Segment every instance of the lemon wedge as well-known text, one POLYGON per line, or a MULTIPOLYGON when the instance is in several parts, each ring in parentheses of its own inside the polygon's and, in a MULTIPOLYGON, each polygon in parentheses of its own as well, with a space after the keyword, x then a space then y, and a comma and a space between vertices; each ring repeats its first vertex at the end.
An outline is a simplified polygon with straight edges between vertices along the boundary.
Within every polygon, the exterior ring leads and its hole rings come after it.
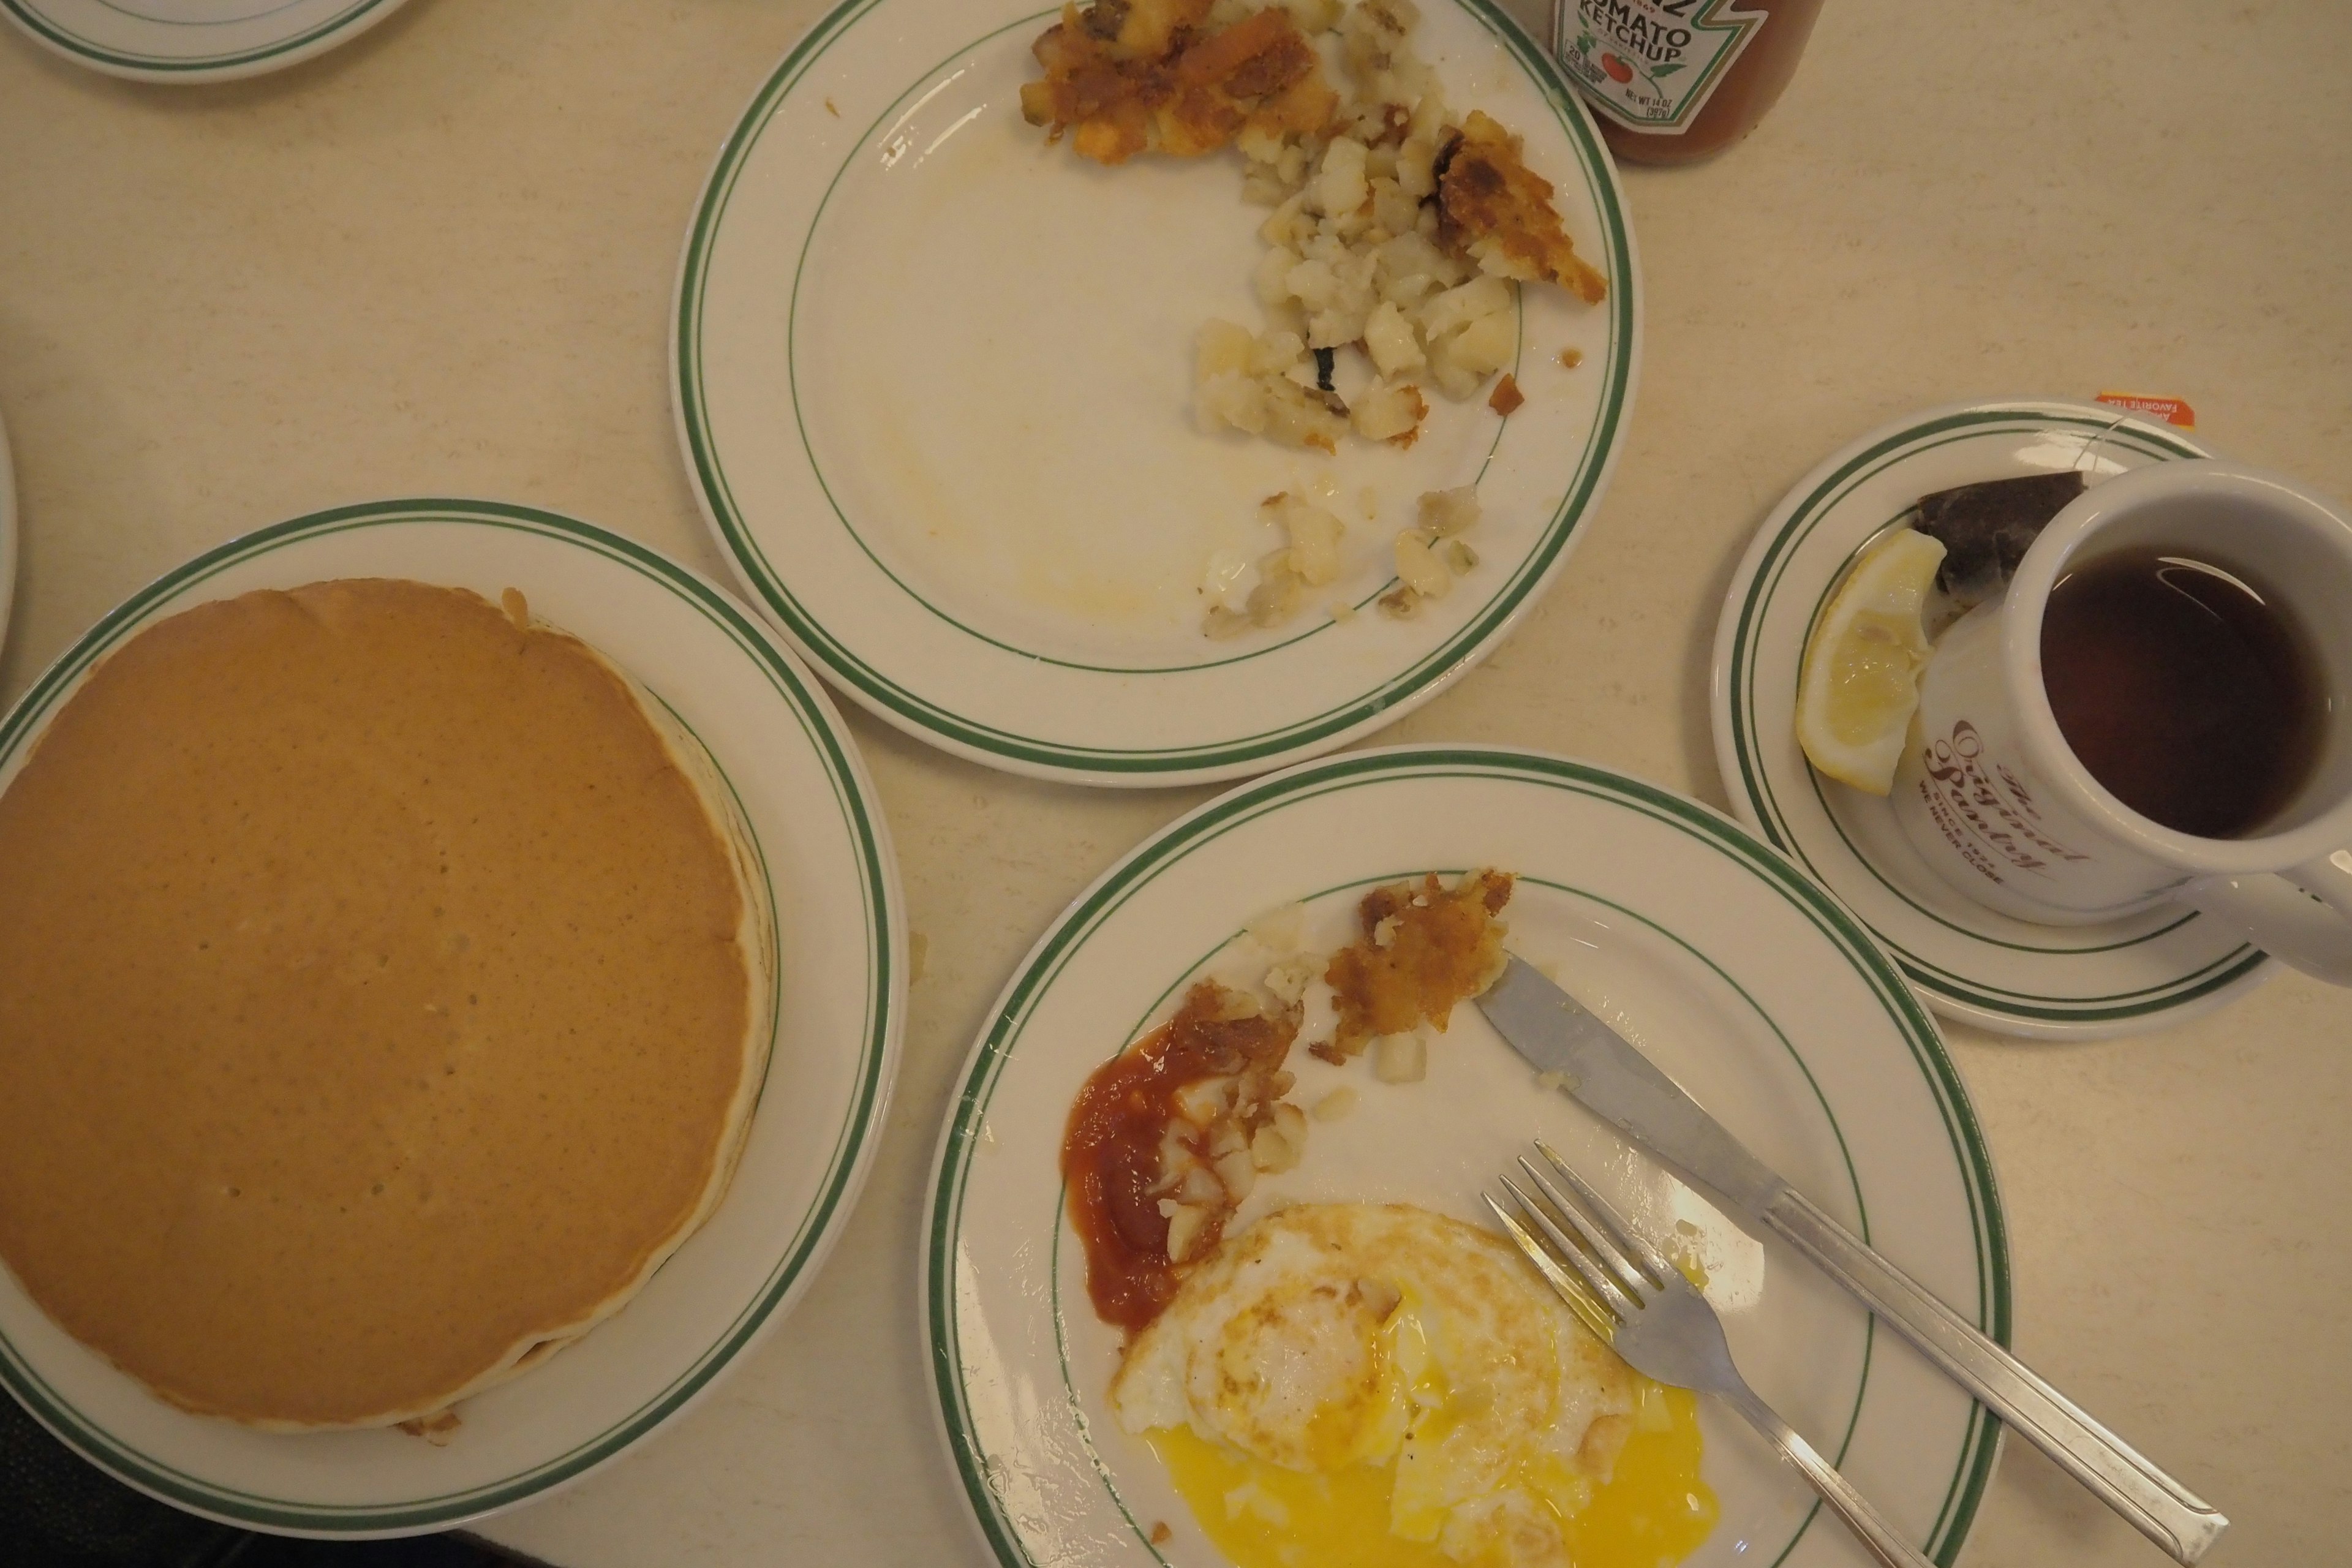
POLYGON ((1827 606, 1807 647, 1797 698, 1797 738, 1813 767, 1828 776, 1881 797, 1888 794, 1918 699, 1918 679, 1931 649, 1923 626, 1923 609, 1946 549, 1943 542, 1906 528, 1895 531, 1868 549, 1827 606))

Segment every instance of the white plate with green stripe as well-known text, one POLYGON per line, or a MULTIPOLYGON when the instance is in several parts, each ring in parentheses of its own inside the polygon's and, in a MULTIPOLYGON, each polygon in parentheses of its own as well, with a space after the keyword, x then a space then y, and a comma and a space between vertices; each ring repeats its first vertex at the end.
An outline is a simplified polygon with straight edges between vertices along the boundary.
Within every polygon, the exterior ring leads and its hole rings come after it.
POLYGON ((0 7, 26 35, 65 58, 104 73, 133 79, 185 83, 233 79, 285 68, 350 40, 397 9, 402 0, 0 0, 0 7))
POLYGON ((1814 876, 1870 928, 1928 1004, 1946 1016, 2012 1036, 2054 1038, 2102 1037, 2166 1026, 2222 1004, 2266 977, 2273 961, 2194 914, 2169 908, 2092 926, 2052 927, 2019 921, 1988 910, 1945 884, 1907 843, 1886 801, 1822 778, 1810 768, 1795 738, 1794 711, 1802 650, 1823 605, 1855 557, 1926 493, 1965 483, 2079 467, 2095 479, 2147 463, 2207 455, 2179 431, 2095 405, 2003 400, 1935 409, 1887 424, 1836 453, 1799 483, 1764 521, 1735 577, 1716 636, 1712 684, 1715 746, 1726 789, 1738 814, 1814 876))
POLYGON ((820 687, 748 609, 694 573, 620 535, 543 510, 477 501, 415 499, 349 507, 282 522, 216 548, 167 574, 111 612, 41 677, 0 725, 0 789, 21 765, 49 719, 106 652, 163 616, 252 589, 353 576, 394 576, 471 589, 495 601, 507 586, 521 589, 534 614, 587 640, 632 674, 699 738, 744 809, 777 916, 778 1025, 765 1080, 736 1173, 722 1205, 618 1314, 537 1369, 458 1405, 461 1425, 442 1447, 393 1430, 269 1435, 171 1407, 57 1328, 0 1268, 0 1383, 53 1433, 121 1479, 186 1510, 251 1529, 320 1536, 394 1535, 446 1528, 521 1502, 578 1478, 687 1407, 769 1331, 800 1296, 839 1233, 871 1162, 896 1064, 905 999, 903 908, 886 826, 863 766, 820 687))
POLYGON ((1057 14, 1033 0, 845 0, 784 58, 724 145, 687 237, 672 332, 678 434, 707 517, 738 576, 810 662, 853 699, 914 736, 994 767, 1097 784, 1152 785, 1242 776, 1338 746, 1431 699, 1496 644, 1559 569, 1607 482, 1634 387, 1639 334, 1635 253, 1612 167, 1585 110, 1538 47, 1490 0, 1430 0, 1418 34, 1458 113, 1481 106, 1527 139, 1528 163, 1555 184, 1569 234, 1609 279, 1610 298, 1588 308, 1547 287, 1524 291, 1517 379, 1528 402, 1502 420, 1479 398, 1437 405, 1410 452, 1351 440, 1337 458, 1192 428, 1192 343, 1206 319, 1259 321, 1251 279, 1264 211, 1243 204, 1238 154, 1096 167, 1022 121, 1016 92, 1037 71, 1029 47, 1057 14), (1258 502, 1326 480, 1347 529, 1342 578, 1287 625, 1224 642, 1202 635, 1204 575, 1214 555, 1251 562, 1278 542, 1258 502), (1410 622, 1369 611, 1394 577, 1392 541, 1423 491, 1475 481, 1484 501, 1475 571, 1410 622), (1330 602, 1369 612, 1335 623, 1330 602))
MULTIPOLYGON (((1088 1072, 1162 1020, 1195 975, 1244 979, 1265 965, 1243 924, 1293 900, 1307 902, 1311 948, 1339 939, 1367 887, 1409 875, 1492 866, 1517 872, 1507 939, 1656 1058, 1758 1152, 1999 1340, 2010 1335, 2010 1268, 1994 1176, 1966 1093, 1927 1014, 1864 930, 1782 858, 1712 809, 1604 769, 1528 752, 1428 746, 1360 752, 1308 763, 1222 795, 1152 837, 1087 889, 1033 950, 1005 989, 968 1059, 936 1158, 922 1262, 926 1343, 950 1463, 988 1548, 1003 1565, 1221 1563, 1146 1443, 1121 1430, 1105 1404, 1118 1337, 1093 1316, 1057 1166, 1071 1100, 1088 1072)), ((1945 1563, 1958 1552, 1996 1460, 1998 1423, 1777 1239, 1752 1239, 1564 1096, 1546 1090, 1472 1007, 1432 1045, 1427 1079, 1405 1086, 1375 1082, 1361 1060, 1337 1068, 1292 1052, 1303 1104, 1346 1081, 1360 1097, 1344 1121, 1313 1122, 1298 1170, 1261 1181, 1241 1219, 1279 1200, 1408 1202, 1485 1224, 1479 1191, 1531 1136, 1543 1136, 1655 1231, 1686 1222, 1742 1369, 1908 1536, 1945 1563)), ((1862 1552, 1796 1477, 1735 1418, 1702 1406, 1703 1475, 1721 1503, 1718 1526, 1688 1562, 1705 1568, 1855 1564, 1862 1552)))

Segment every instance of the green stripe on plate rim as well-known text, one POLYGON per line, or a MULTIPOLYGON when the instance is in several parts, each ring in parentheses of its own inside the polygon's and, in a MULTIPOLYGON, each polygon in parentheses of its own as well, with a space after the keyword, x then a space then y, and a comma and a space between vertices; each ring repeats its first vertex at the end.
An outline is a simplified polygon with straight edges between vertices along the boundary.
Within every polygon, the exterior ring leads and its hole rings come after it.
MULTIPOLYGON (((1843 1130, 1807 1064, 1780 1026, 1738 983, 1688 942, 1637 910, 1580 887, 1530 875, 1520 875, 1517 879, 1604 907, 1664 936, 1719 977, 1772 1032, 1802 1076, 1832 1130, 1856 1205, 1859 1235, 1869 1240, 1868 1210, 1843 1130)), ((1173 1568, 1128 1506, 1096 1447, 1072 1375, 1063 1313, 1059 1263, 1066 1207, 1066 1183, 1058 1190, 1049 1252, 1049 1276, 1055 1342, 1066 1396, 1077 1423, 1079 1438, 1100 1479, 1141 1545, 1164 1568, 1173 1568)), ((1217 954, 1246 933, 1236 928, 1199 957, 1143 1010, 1111 1057, 1124 1054, 1141 1036, 1149 1020, 1217 954)), ((1847 1424, 1829 1458, 1832 1465, 1843 1464, 1866 1393, 1874 1340, 1875 1316, 1864 1313, 1862 1364, 1847 1424)), ((1309 904, 1334 894, 1407 880, 1431 871, 1442 877, 1459 878, 1469 867, 1409 868, 1356 879, 1305 895, 1299 901, 1309 904)), ((1788 1542, 1767 1568, 1778 1568, 1809 1529, 1822 1506, 1817 1500, 1798 1522, 1788 1542)), ((1957 1471, 1938 1517, 1939 1522, 1958 1488, 1964 1464, 1957 1471)), ((1973 1439, 1964 1436, 1963 1454, 1973 1439)), ((1006 1050, 1017 1047, 1018 1033, 1006 1050)))
POLYGON ((248 50, 200 58, 139 55, 110 48, 67 31, 26 0, 0 0, 26 28, 63 51, 86 59, 144 72, 189 73, 218 71, 260 61, 307 47, 386 4, 388 0, 361 0, 329 19, 292 37, 248 50))
MULTIPOLYGON (((1767 839, 1819 877, 1820 872, 1789 828, 1762 762, 1757 736, 1755 658, 1765 616, 1797 548, 1836 504, 1864 482, 1897 462, 1942 446, 1986 435, 2045 430, 2053 426, 2079 427, 2152 458, 2203 458, 2201 447, 2148 427, 2123 430, 2116 422, 2022 405, 1958 412, 1894 433, 1841 466, 1801 501, 1781 526, 1743 597, 1731 654, 1729 711, 1741 784, 1767 839)), ((2234 984, 2266 962, 2266 954, 2245 945, 2191 973, 2136 992, 2078 1000, 2011 991, 1958 975, 1927 961, 1874 927, 1873 932, 1914 983, 1948 1000, 2010 1016, 2070 1023, 2113 1021, 2168 1010, 2234 984)), ((2151 941, 2186 924, 2192 915, 2139 937, 2091 949, 2037 947, 1971 932, 1928 910, 1890 882, 1846 838, 1814 779, 1811 787, 1840 839, 1876 880, 1906 906, 1958 934, 1996 947, 2048 955, 2111 951, 2151 941)), ((1813 610, 1815 618, 1838 578, 1832 574, 1813 610)))
POLYGON ((93 1462, 160 1498, 244 1524, 325 1534, 382 1532, 451 1522, 513 1504, 566 1480, 616 1453, 696 1395, 756 1334, 802 1276, 843 1199, 871 1131, 891 1033, 888 880, 869 805, 857 790, 849 757, 805 680, 725 596, 644 545, 576 519, 507 503, 423 498, 336 508, 274 524, 216 547, 159 578, 110 612, 50 667, 0 723, 0 767, 76 679, 163 601, 238 563, 309 538, 376 526, 448 522, 508 529, 559 540, 625 565, 691 605, 756 663, 817 751, 856 848, 868 956, 866 1011, 856 1089, 814 1206, 803 1219, 776 1269, 714 1345, 667 1389, 592 1439, 523 1473, 460 1491, 394 1504, 295 1504, 206 1482, 129 1447, 80 1415, 0 1336, 0 1381, 46 1426, 93 1462))
MULTIPOLYGON (((1582 795, 1636 811, 1716 847, 1795 907, 1847 959, 1902 1036, 1936 1099, 1963 1177, 1976 1243, 1979 1284, 1978 1320, 1999 1343, 2009 1343, 2011 1310, 2006 1227, 1983 1135, 1957 1071, 1916 995, 1850 912, 1744 828, 1657 786, 1562 758, 1496 748, 1431 746, 1342 756, 1298 767, 1213 801, 1131 852, 1056 922, 1006 987, 951 1110, 931 1200, 924 1281, 926 1328, 943 1430, 974 1519, 1003 1568, 1036 1568, 996 1507, 987 1481, 988 1457, 977 1449, 964 1392, 953 1289, 954 1241, 978 1129, 1011 1048, 1037 1002, 1092 933, 1149 881, 1197 847, 1278 806, 1319 795, 1406 778, 1501 778, 1582 795)), ((1929 1552, 1939 1563, 1953 1563, 1981 1500, 1997 1451, 1998 1424, 1979 1404, 1973 1408, 1929 1552)))
MULTIPOLYGON (((769 569, 737 506, 708 428, 700 339, 711 245, 742 168, 777 109, 829 47, 885 0, 844 0, 787 54, 724 143, 688 234, 674 325, 674 389, 680 426, 702 504, 735 564, 801 652, 864 700, 955 745, 1013 761, 1102 773, 1145 774, 1196 771, 1273 759, 1363 724, 1454 671, 1474 648, 1511 621, 1565 552, 1610 467, 1632 376, 1637 288, 1627 225, 1609 160, 1580 102, 1545 54, 1494 0, 1454 0, 1512 52, 1580 153, 1580 167, 1601 216, 1614 280, 1610 302, 1611 344, 1593 437, 1538 544, 1477 616, 1444 644, 1370 693, 1277 730, 1192 746, 1149 750, 1098 748, 1037 740, 955 715, 876 671, 800 606, 778 574, 769 569)), ((1261 657, 1286 643, 1239 658, 1261 657)))

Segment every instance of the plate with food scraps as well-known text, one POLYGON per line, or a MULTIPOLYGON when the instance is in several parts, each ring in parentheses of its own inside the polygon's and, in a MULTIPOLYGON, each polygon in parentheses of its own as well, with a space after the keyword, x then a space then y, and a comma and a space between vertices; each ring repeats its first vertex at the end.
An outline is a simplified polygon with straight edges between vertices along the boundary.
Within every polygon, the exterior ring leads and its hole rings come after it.
MULTIPOLYGON (((766 1005, 751 1014, 751 1040, 765 1046, 730 1183, 685 1238, 618 1309, 551 1356, 523 1358, 518 1375, 461 1400, 430 1429, 272 1430, 171 1404, 49 1318, 12 1269, 0 1269, 0 1384, 52 1432, 116 1478, 181 1508, 248 1529, 326 1537, 385 1536, 446 1528, 546 1494, 592 1470, 693 1404, 769 1333, 805 1289, 845 1224, 877 1148, 904 1019, 903 908, 886 824, 869 781, 824 690, 753 613, 704 578, 622 535, 542 510, 476 500, 399 500, 326 510, 262 529, 212 550, 163 575, 105 616, 36 681, 0 725, 0 792, 20 778, 58 716, 118 652, 178 615, 258 590, 382 578, 471 591, 516 620, 570 633, 625 673, 708 762, 703 797, 730 815, 739 889, 768 916, 754 926, 769 951, 750 971, 766 1005)), ((433 1078, 379 1084, 373 1112, 397 1126, 433 1078)), ((462 1116, 474 1117, 456 1076, 440 1093, 462 1116)), ((558 1235, 578 1222, 559 1213, 546 1217, 558 1235)))
POLYGON ((1732 1415, 1636 1378, 1572 1323, 1493 1229, 1479 1195, 1533 1137, 1550 1142, 1704 1282, 1749 1379, 1917 1544, 1948 1563, 1966 1535, 1996 1458, 1997 1423, 1779 1240, 1750 1237, 1526 1065, 1461 996, 1510 951, 1539 965, 1677 1079, 1760 1155, 1999 1340, 2008 1338, 2011 1287, 2000 1200, 1969 1100, 1927 1013, 1853 917, 1743 827, 1701 805, 1597 766, 1509 749, 1414 746, 1318 759, 1225 794, 1154 836, 1083 893, 1024 960, 973 1046, 937 1152, 923 1251, 924 1330, 950 1459, 987 1547, 1002 1564, 1230 1563, 1243 1568, 1529 1561, 1613 1565, 1851 1563, 1858 1550, 1795 1476, 1732 1415))
POLYGON ((139 80, 188 83, 233 79, 285 68, 349 41, 396 10, 402 0, 0 0, 9 18, 34 39, 67 58, 106 74, 139 80))
POLYGON ((1111 0, 1070 14, 1007 0, 849 0, 815 26, 764 84, 723 148, 687 237, 673 327, 674 406, 704 513, 740 579, 813 665, 856 701, 917 737, 995 767, 1097 784, 1147 785, 1241 776, 1339 745, 1430 699, 1495 646, 1561 567, 1610 477, 1635 383, 1640 326, 1633 244, 1612 167, 1584 109, 1540 48, 1491 0, 1436 0, 1423 7, 1332 1, 1111 0))
MULTIPOLYGON (((1763 522, 1735 576, 1716 634, 1711 697, 1717 763, 1737 813, 1814 876, 1871 930, 1928 1005, 1946 1016, 2004 1034, 2043 1038, 2098 1038, 2169 1026, 2224 1003, 2263 979, 2273 962, 2192 912, 2165 908, 2096 924, 2061 927, 2030 922, 1991 911, 1948 886, 1911 847, 1885 798, 1822 776, 1811 766, 1795 733, 1801 668, 1812 630, 1853 566, 1874 542, 1910 525, 1921 497, 1988 481, 2080 471, 2085 484, 2147 463, 2207 455, 2180 431, 2109 408, 2064 402, 2000 401, 1940 407, 1889 423, 1834 454, 1796 485, 1763 522)), ((1957 612, 1940 590, 1928 600, 1931 631, 1957 612)))

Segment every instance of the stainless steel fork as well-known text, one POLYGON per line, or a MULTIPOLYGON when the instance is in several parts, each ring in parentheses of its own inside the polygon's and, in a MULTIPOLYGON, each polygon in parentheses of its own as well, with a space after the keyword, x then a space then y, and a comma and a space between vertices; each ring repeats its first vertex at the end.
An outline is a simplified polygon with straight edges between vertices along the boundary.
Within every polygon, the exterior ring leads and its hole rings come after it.
POLYGON ((1534 1146, 1577 1202, 1532 1162, 1521 1156, 1518 1165, 1538 1197, 1506 1176, 1499 1179, 1518 1214, 1490 1194, 1485 1199, 1507 1231, 1580 1321, 1637 1371, 1657 1381, 1715 1395, 1735 1409, 1781 1451, 1886 1568, 1931 1568, 1930 1560, 1906 1542, 1806 1439, 1789 1426, 1748 1384, 1734 1364, 1718 1317, 1703 1295, 1540 1140, 1534 1146))

